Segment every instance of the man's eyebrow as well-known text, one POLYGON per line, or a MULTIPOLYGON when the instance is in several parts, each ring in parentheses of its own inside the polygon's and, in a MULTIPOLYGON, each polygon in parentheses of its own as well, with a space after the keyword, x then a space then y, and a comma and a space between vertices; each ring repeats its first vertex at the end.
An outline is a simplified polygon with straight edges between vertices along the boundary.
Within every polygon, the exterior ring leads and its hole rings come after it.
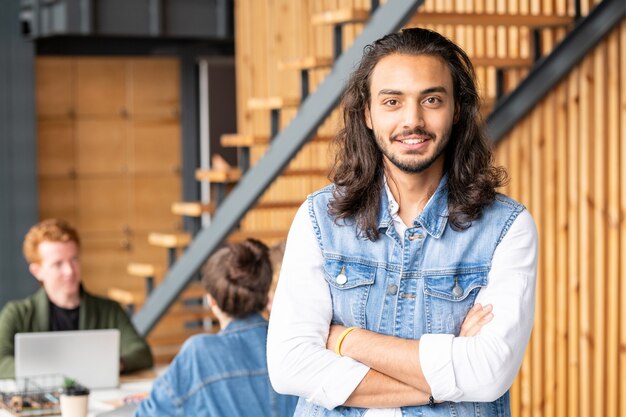
MULTIPOLYGON (((434 86, 420 91, 421 95, 427 94, 438 93, 449 94, 446 88, 442 86, 434 86)), ((402 91, 398 90, 387 89, 383 89, 378 92, 378 96, 389 95, 395 95, 400 96, 405 94, 402 91)))
POLYGON ((401 91, 397 90, 384 89, 379 91, 378 96, 385 95, 403 95, 403 93, 401 91))
POLYGON ((442 86, 437 86, 429 88, 421 91, 421 94, 441 93, 448 94, 448 92, 446 88, 442 86))

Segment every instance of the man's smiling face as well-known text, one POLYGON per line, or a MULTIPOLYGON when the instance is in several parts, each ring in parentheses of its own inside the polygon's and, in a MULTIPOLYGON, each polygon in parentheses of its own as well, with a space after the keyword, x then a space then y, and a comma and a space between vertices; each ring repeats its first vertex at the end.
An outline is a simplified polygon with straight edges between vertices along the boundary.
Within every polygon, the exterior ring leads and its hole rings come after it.
POLYGON ((455 108, 452 77, 449 69, 441 59, 427 55, 392 54, 381 59, 374 68, 370 82, 370 104, 364 115, 367 126, 373 130, 377 143, 383 154, 386 168, 412 174, 424 172, 430 168, 439 169, 443 166, 444 151, 449 140, 454 120, 455 108))

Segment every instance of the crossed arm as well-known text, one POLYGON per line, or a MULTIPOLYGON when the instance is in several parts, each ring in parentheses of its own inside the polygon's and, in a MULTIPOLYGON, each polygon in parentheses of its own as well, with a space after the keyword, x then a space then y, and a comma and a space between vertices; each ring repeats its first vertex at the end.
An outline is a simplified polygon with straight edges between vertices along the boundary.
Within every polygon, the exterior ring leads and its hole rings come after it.
MULTIPOLYGON (((423 374, 419 358, 419 340, 411 340, 390 336, 383 335, 363 329, 355 329, 345 336, 342 342, 340 351, 341 355, 350 357, 368 366, 370 370, 348 399, 343 405, 368 408, 383 407, 394 407, 410 405, 428 404, 431 390, 423 374), (402 358, 401 362, 396 358, 402 358)), ((480 304, 476 304, 468 313, 462 325, 460 336, 469 337, 476 335, 493 317, 491 304, 483 308, 480 304)), ((327 344, 327 348, 334 351, 341 335, 346 328, 340 325, 331 325, 327 344)))

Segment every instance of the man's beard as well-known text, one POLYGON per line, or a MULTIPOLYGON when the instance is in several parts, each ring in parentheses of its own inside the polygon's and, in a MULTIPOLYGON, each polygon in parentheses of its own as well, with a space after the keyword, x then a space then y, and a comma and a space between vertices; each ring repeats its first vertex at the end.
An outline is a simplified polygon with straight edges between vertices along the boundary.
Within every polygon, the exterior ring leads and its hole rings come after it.
MULTIPOLYGON (((450 136, 450 131, 446 132, 444 136, 437 142, 435 152, 427 159, 421 159, 413 160, 409 159, 404 161, 397 155, 393 154, 390 149, 393 142, 397 137, 413 135, 428 136, 432 141, 436 138, 435 134, 419 128, 393 135, 388 141, 389 147, 382 146, 383 140, 380 136, 376 135, 376 143, 383 154, 392 164, 405 173, 413 174, 423 172, 429 168, 443 153, 446 149, 450 136)), ((411 151, 404 154, 410 156, 411 151)))

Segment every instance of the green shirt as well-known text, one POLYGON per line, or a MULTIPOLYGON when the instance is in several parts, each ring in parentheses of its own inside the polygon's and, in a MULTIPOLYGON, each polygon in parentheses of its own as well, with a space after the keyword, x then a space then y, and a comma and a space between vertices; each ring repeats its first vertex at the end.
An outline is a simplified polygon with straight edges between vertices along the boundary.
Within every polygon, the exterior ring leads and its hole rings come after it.
MULTIPOLYGON (((106 329, 116 328, 120 330, 120 357, 127 372, 151 367, 153 363, 152 354, 146 342, 136 331, 129 318, 122 308, 114 301, 104 298, 91 295, 84 290, 81 297, 79 316, 79 330, 106 329)), ((42 287, 36 293, 27 298, 7 303, 0 313, 0 378, 13 378, 15 373, 14 364, 14 337, 16 333, 49 331, 50 301, 42 287)))

